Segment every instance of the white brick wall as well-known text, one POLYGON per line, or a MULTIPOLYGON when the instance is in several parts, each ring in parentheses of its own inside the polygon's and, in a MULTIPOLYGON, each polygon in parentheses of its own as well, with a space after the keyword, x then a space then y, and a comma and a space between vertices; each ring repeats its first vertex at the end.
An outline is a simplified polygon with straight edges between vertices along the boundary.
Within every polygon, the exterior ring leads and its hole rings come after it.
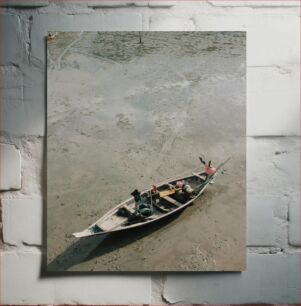
POLYGON ((43 204, 42 199, 33 199, 21 198, 19 199, 5 199, 2 201, 3 213, 3 239, 4 243, 22 248, 22 246, 31 245, 35 245, 42 246, 42 218, 36 216, 42 216, 43 204))
POLYGON ((290 198, 289 205, 289 242, 291 245, 300 247, 300 241, 301 243, 300 236, 300 195, 294 195, 290 198))
POLYGON ((226 1, 210 0, 207 2, 214 6, 229 7, 260 7, 258 8, 267 7, 282 7, 280 8, 287 7, 297 7, 300 5, 299 4, 298 0, 294 1, 265 1, 267 0, 259 1, 245 0, 239 1, 241 0, 235 1, 226 1))
POLYGON ((46 6, 50 3, 49 2, 48 0, 2 0, 0 6, 13 7, 39 7, 46 6))
POLYGON ((272 255, 266 254, 248 254, 247 271, 242 273, 220 273, 177 275, 169 275, 166 279, 163 294, 165 299, 171 303, 200 303, 221 304, 234 303, 234 304, 251 302, 254 303, 296 303, 299 299, 299 272, 296 268, 299 264, 300 254, 276 254, 272 255))
POLYGON ((299 71, 298 66, 289 64, 282 66, 277 66, 276 64, 272 66, 264 67, 253 66, 248 68, 248 79, 247 83, 248 89, 248 118, 248 135, 289 135, 298 134, 300 122, 299 123, 300 85, 298 78, 299 71))
POLYGON ((21 65, 26 55, 25 52, 26 47, 25 46, 25 42, 22 38, 22 31, 21 22, 19 16, 13 13, 4 13, 0 15, 1 21, 5 30, 5 37, 9 37, 9 39, 6 39, 5 44, 1 44, 3 49, 2 50, 2 65, 21 65))
POLYGON ((285 232, 286 234, 287 212, 287 199, 275 196, 254 195, 256 196, 249 195, 247 199, 248 206, 247 207, 247 232, 248 236, 247 243, 248 246, 260 246, 264 247, 269 246, 283 246, 287 242, 285 232), (281 216, 276 214, 277 210, 281 212, 281 216))
POLYGON ((300 22, 298 1, 125 1, 88 1, 80 4, 62 3, 45 0, 1 0, 2 11, 0 17, 4 27, 3 58, 0 68, 2 83, 2 96, 1 181, 4 249, 1 253, 2 293, 2 304, 50 304, 79 303, 86 304, 167 303, 299 303, 299 259, 300 254, 299 137, 293 137, 299 135, 300 71, 300 22), (78 31, 82 30, 96 31, 107 30, 152 30, 247 31, 248 66, 247 115, 248 138, 247 187, 248 266, 246 272, 221 274, 131 275, 61 276, 41 277, 41 259, 45 249, 42 239, 42 217, 45 207, 42 183, 44 178, 45 160, 43 137, 45 133, 45 36, 48 31, 78 31))
POLYGON ((16 190, 21 189, 21 158, 20 151, 12 145, 6 144, 1 144, 0 148, 1 152, 1 185, 0 190, 16 190))
POLYGON ((60 275, 56 277, 52 276, 47 278, 41 276, 40 270, 42 257, 40 251, 31 247, 30 249, 18 252, 8 251, 3 253, 1 261, 3 265, 2 272, 3 284, 2 295, 3 303, 12 304, 104 304, 108 303, 117 304, 122 302, 134 304, 146 303, 150 302, 150 289, 151 289, 149 276, 145 275, 101 275, 88 276, 82 275, 78 275, 73 277, 60 275))

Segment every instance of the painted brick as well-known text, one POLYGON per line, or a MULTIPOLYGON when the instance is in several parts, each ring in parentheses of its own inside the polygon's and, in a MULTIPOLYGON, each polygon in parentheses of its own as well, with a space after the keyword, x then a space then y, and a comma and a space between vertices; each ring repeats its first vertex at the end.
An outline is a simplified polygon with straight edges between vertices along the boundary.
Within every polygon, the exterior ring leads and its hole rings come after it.
POLYGON ((21 188, 21 158, 20 151, 12 145, 4 144, 0 144, 1 160, 1 184, 0 189, 1 191, 6 190, 17 190, 21 188))
POLYGON ((132 6, 130 5, 139 6, 160 7, 165 8, 169 8, 175 5, 175 1, 156 1, 152 0, 148 1, 101 1, 94 0, 90 1, 87 1, 89 7, 93 7, 98 8, 96 7, 103 8, 114 8, 132 6))
POLYGON ((229 1, 220 1, 208 0, 207 2, 212 5, 218 7, 269 7, 296 7, 300 6, 298 0, 294 1, 259 1, 245 0, 239 1, 241 0, 229 1))
POLYGON ((2 50, 2 56, 1 65, 18 65, 23 62, 24 56, 26 56, 25 40, 22 37, 22 32, 20 19, 17 15, 8 13, 3 13, 0 17, 3 29, 5 29, 1 46, 2 50))
POLYGON ((193 15, 192 18, 195 22, 196 30, 199 31, 247 31, 246 19, 242 19, 239 15, 232 15, 230 16, 218 14, 214 13, 210 13, 207 15, 205 15, 201 17, 197 15, 193 15), (219 22, 220 18, 221 19, 223 20, 219 22))
POLYGON ((102 275, 78 275, 75 277, 62 276, 40 277, 41 260, 42 256, 38 251, 33 252, 1 252, 3 266, 2 267, 2 303, 5 304, 100 304, 146 304, 150 303, 150 277, 142 275, 110 275, 106 274, 102 275))
POLYGON ((160 1, 150 0, 149 3, 149 7, 164 7, 169 8, 175 5, 177 3, 174 1, 160 1))
POLYGON ((55 14, 59 11, 60 14, 75 15, 80 15, 89 14, 93 12, 93 8, 88 6, 88 1, 66 1, 57 1, 52 4, 52 0, 51 0, 49 5, 44 7, 40 7, 39 10, 39 14, 55 14))
POLYGON ((270 15, 266 14, 255 16, 258 18, 253 18, 247 23, 248 37, 248 65, 273 65, 273 64, 282 66, 294 64, 298 66, 299 60, 299 47, 295 44, 299 44, 298 25, 299 25, 298 8, 295 9, 295 14, 280 14, 270 15))
POLYGON ((42 199, 2 199, 3 215, 3 238, 4 242, 11 245, 20 246, 24 243, 26 245, 42 245, 42 207, 43 209, 42 199))
POLYGON ((5 33, 4 38, 4 47, 3 62, 8 66, 2 66, 0 69, 3 93, 2 104, 3 117, 1 130, 10 135, 40 135, 44 133, 44 118, 45 110, 43 101, 45 98, 45 74, 34 65, 30 66, 27 65, 28 58, 26 53, 25 40, 21 36, 19 17, 11 14, 6 14, 3 16, 4 20, 5 33))
POLYGON ((5 66, 0 68, 0 72, 3 80, 3 98, 2 103, 3 115, 2 130, 10 135, 16 135, 20 136, 25 135, 44 135, 45 123, 44 119, 45 115, 45 106, 43 102, 45 98, 45 70, 39 68, 33 65, 30 66, 26 65, 23 69, 12 66, 5 66))
POLYGON ((293 66, 284 69, 277 67, 249 67, 248 70, 247 86, 248 90, 248 135, 298 135, 300 131, 300 114, 299 110, 300 98, 300 86, 298 77, 299 73, 298 68, 293 66), (289 118, 289 120, 284 120, 284 118, 289 118))
POLYGON ((247 186, 249 195, 273 195, 280 196, 292 194, 296 194, 299 190, 299 184, 300 180, 299 171, 300 164, 299 157, 299 137, 248 137, 247 146, 247 186))
POLYGON ((44 139, 40 137, 36 138, 31 138, 22 141, 22 149, 21 153, 22 157, 22 194, 28 197, 40 197, 41 195, 45 196, 42 184, 45 183, 44 179, 46 175, 46 157, 44 145, 44 139))
POLYGON ((16 66, 11 65, 13 66, 1 66, 0 69, 1 78, 2 82, 1 86, 2 92, 2 99, 12 102, 17 101, 18 103, 22 103, 23 97, 23 88, 22 90, 23 84, 22 73, 20 69, 16 66))
POLYGON ((278 246, 285 245, 286 241, 286 225, 287 203, 286 198, 282 198, 273 196, 268 196, 252 195, 247 197, 247 246, 278 246))
POLYGON ((144 7, 149 6, 149 1, 145 1, 141 0, 142 1, 138 1, 134 2, 134 5, 137 7, 144 7))
POLYGON ((11 7, 37 7, 46 6, 50 3, 49 2, 48 0, 3 0, 0 2, 0 6, 11 7))
POLYGON ((290 13, 277 13, 273 11, 263 12, 249 8, 245 8, 237 10, 232 10, 226 13, 211 11, 206 14, 196 13, 190 17, 194 20, 196 26, 196 30, 203 31, 247 31, 247 45, 248 54, 247 61, 249 66, 265 66, 278 65, 282 66, 291 65, 299 66, 299 36, 298 32, 299 18, 299 12, 298 8, 293 9, 290 13))
POLYGON ((152 31, 188 31, 195 30, 195 27, 193 21, 187 17, 184 16, 180 17, 161 15, 155 14, 157 15, 153 15, 150 17, 149 26, 149 30, 152 31))
POLYGON ((163 282, 163 274, 157 273, 151 275, 151 289, 152 294, 151 301, 152 305, 158 305, 162 304, 162 293, 164 285, 163 282))
POLYGON ((301 246, 300 229, 300 195, 295 195, 290 197, 289 208, 289 243, 294 246, 301 246))
MULTIPOLYGON (((140 6, 140 2, 130 1, 99 1, 95 0, 97 1, 87 1, 87 3, 89 7, 100 8, 112 8, 125 7, 138 4, 136 5, 140 6)), ((146 6, 148 5, 148 1, 141 1, 141 5, 146 6)))
POLYGON ((103 30, 106 31, 137 31, 142 30, 142 15, 138 14, 119 14, 114 12, 112 13, 106 13, 104 14, 103 23, 103 30))
POLYGON ((127 1, 87 1, 88 6, 91 7, 108 8, 112 8, 125 7, 130 5, 134 3, 135 2, 127 1))
POLYGON ((21 118, 24 117, 23 92, 23 79, 21 70, 15 66, 2 66, 0 69, 1 78, 2 82, 2 92, 3 94, 2 99, 2 103, 3 119, 1 129, 7 133, 13 133, 21 129, 18 126, 23 125, 21 118))
POLYGON ((28 37, 22 34, 21 27, 20 18, 12 14, 4 14, 3 17, 5 32, 4 36, 3 65, 8 65, 0 67, 0 71, 3 82, 2 86, 3 90, 2 110, 3 112, 2 130, 10 135, 40 135, 44 133, 44 118, 45 110, 43 101, 45 98, 45 75, 42 70, 39 71, 35 62, 28 66, 28 57, 26 45, 28 41, 28 37))
POLYGON ((268 303, 298 303, 300 299, 299 291, 300 279, 300 253, 295 254, 278 254, 270 255, 248 254, 248 260, 247 271, 240 273, 223 273, 183 274, 173 274, 166 277, 163 296, 169 303, 190 303, 219 304, 268 303))
POLYGON ((23 70, 24 78, 24 108, 25 114, 24 119, 20 119, 20 129, 14 128, 17 130, 14 132, 20 135, 32 135, 43 136, 45 133, 45 109, 46 101, 45 103, 46 85, 46 74, 45 67, 39 67, 39 65, 32 65, 27 67, 23 70))

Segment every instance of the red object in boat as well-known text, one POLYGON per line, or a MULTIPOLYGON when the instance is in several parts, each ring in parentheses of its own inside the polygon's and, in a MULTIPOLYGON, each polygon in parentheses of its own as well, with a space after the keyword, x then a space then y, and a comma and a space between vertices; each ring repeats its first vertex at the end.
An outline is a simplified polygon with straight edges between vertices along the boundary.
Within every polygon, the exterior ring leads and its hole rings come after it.
POLYGON ((153 189, 152 187, 152 192, 156 193, 157 191, 157 186, 156 185, 152 185, 153 189))
POLYGON ((215 173, 216 171, 216 169, 212 167, 209 167, 209 166, 205 164, 204 168, 205 166, 205 172, 207 175, 211 175, 215 173))

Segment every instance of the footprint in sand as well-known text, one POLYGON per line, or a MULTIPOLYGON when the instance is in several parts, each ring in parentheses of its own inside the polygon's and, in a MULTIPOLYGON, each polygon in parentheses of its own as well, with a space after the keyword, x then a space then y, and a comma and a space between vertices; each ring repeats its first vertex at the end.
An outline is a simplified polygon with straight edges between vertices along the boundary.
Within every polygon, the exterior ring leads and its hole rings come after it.
POLYGON ((126 116, 125 118, 125 115, 121 113, 120 113, 115 116, 119 119, 118 120, 116 124, 119 128, 124 128, 129 129, 133 127, 133 126, 130 121, 126 116))

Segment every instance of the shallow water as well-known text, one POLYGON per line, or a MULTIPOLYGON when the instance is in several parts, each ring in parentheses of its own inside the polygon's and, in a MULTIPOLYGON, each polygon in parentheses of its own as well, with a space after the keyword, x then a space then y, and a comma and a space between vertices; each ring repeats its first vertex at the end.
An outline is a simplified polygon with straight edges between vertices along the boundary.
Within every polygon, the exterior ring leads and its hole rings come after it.
MULTIPOLYGON (((245 49, 245 36, 244 32, 86 32, 76 44, 71 46, 72 51, 76 51, 91 54, 106 60, 110 60, 114 62, 124 63, 146 55, 163 54, 168 54, 171 56, 188 56, 192 57, 196 56, 212 54, 213 53, 223 57, 236 56, 244 55, 245 49)), ((76 36, 81 33, 63 32, 51 43, 51 51, 52 55, 58 53, 66 47, 66 44, 71 43, 76 36)))

